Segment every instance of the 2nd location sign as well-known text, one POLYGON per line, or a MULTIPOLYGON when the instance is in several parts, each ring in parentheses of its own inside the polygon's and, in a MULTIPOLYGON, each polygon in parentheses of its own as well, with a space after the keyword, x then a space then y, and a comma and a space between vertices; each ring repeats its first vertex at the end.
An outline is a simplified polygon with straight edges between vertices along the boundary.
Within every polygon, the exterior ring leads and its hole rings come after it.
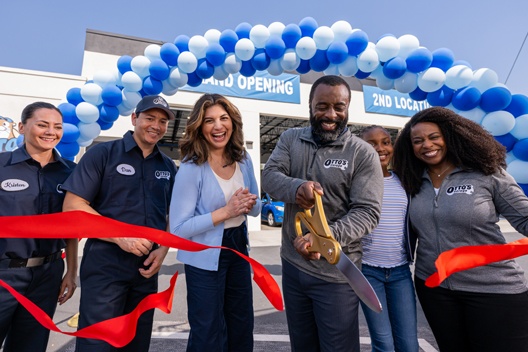
POLYGON ((401 93, 395 90, 383 90, 377 87, 371 86, 363 86, 365 111, 368 112, 412 117, 414 114, 431 106, 426 100, 422 101, 416 101, 410 98, 408 94, 401 93))

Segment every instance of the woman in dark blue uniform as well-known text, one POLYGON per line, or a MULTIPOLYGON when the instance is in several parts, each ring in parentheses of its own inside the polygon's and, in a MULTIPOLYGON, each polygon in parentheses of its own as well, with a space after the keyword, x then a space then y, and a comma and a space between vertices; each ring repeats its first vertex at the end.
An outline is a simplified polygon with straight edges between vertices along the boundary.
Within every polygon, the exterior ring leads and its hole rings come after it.
MULTIPOLYGON (((75 163, 62 158, 54 148, 59 142, 63 134, 63 121, 61 111, 51 104, 43 102, 36 102, 24 107, 19 125, 19 132, 24 135, 24 146, 11 152, 0 153, 0 216, 11 216, 45 214, 61 212, 64 196, 61 185, 74 169, 75 163)), ((75 282, 77 270, 77 239, 66 240, 58 239, 34 239, 0 238, 0 278, 44 310, 52 318, 58 302, 63 305, 73 294, 76 287, 75 282), (64 263, 61 255, 66 246, 67 270, 63 277, 64 263)), ((50 331, 38 323, 16 300, 7 290, 0 288, 0 343, 5 342, 3 352, 46 351, 50 331)))

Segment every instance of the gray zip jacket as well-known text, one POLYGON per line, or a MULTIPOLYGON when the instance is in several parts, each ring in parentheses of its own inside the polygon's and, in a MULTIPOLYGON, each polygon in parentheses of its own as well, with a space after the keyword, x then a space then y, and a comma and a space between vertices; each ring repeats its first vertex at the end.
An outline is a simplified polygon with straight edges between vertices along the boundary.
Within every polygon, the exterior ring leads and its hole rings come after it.
POLYGON ((295 228, 295 213, 304 211, 295 202, 296 191, 301 184, 307 181, 315 181, 320 183, 324 189, 323 203, 326 217, 333 235, 341 245, 344 253, 352 259, 359 267, 362 254, 360 240, 364 235, 371 232, 378 224, 380 215, 383 191, 383 177, 378 155, 371 146, 347 130, 340 135, 336 141, 323 146, 318 146, 312 136, 311 127, 290 129, 282 134, 262 173, 262 188, 272 196, 285 202, 285 210, 282 235, 281 257, 304 272, 326 281, 344 283, 344 277, 335 267, 323 259, 307 261, 294 249, 292 242, 296 235, 295 228))
MULTIPOLYGON (((415 275, 423 281, 436 271, 434 263, 439 254, 444 251, 463 246, 473 245, 502 244, 507 243, 497 224, 501 214, 518 232, 526 236, 528 235, 528 199, 512 177, 505 171, 486 176, 477 171, 456 169, 444 179, 437 196, 429 177, 424 171, 423 183, 419 193, 412 197, 409 212, 411 225, 418 238, 415 269, 415 275)), ((488 293, 515 294, 527 291, 527 283, 522 268, 513 260, 506 260, 453 274, 442 283, 440 287, 460 291, 488 293)))

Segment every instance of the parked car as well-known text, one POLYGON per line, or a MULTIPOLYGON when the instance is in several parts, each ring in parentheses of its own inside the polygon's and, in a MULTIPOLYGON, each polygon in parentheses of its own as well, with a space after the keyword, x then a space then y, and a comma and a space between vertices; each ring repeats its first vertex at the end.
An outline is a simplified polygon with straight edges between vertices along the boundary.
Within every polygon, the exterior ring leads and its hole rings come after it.
POLYGON ((261 196, 262 203, 261 220, 267 222, 267 225, 272 227, 281 225, 283 221, 284 211, 284 202, 275 200, 266 193, 261 196))

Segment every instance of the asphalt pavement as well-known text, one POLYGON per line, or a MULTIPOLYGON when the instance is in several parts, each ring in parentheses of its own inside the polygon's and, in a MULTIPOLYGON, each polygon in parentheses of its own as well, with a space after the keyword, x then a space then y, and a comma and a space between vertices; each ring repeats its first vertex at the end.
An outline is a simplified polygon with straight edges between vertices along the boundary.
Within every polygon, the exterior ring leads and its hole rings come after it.
MULTIPOLYGON (((176 250, 171 250, 167 256, 160 272, 159 281, 159 290, 165 290, 169 285, 169 279, 177 270, 178 274, 172 311, 169 315, 156 310, 150 352, 170 351, 176 352, 185 350, 189 328, 187 320, 185 276, 183 264, 176 260, 176 250)), ((286 319, 284 311, 276 311, 265 297, 258 286, 253 284, 254 300, 255 324, 254 334, 255 340, 254 351, 290 351, 286 319)), ((250 239, 251 247, 250 256, 263 264, 281 287, 281 265, 279 253, 280 241, 280 228, 271 228, 263 225, 262 230, 250 233, 250 239)), ((418 306, 418 332, 420 351, 431 352, 438 351, 437 344, 424 316, 420 306, 418 306)), ((75 331, 67 325, 67 321, 77 312, 80 295, 78 291, 71 300, 62 306, 58 307, 53 320, 62 331, 75 331)), ((54 352, 67 352, 74 351, 75 340, 70 336, 54 332, 51 333, 47 351, 54 352)), ((361 351, 370 351, 371 349, 367 325, 360 308, 360 333, 361 351)), ((501 221, 501 227, 508 241, 513 241, 521 237, 507 222, 501 221)), ((517 260, 523 268, 528 269, 528 258, 522 257, 517 260)))

